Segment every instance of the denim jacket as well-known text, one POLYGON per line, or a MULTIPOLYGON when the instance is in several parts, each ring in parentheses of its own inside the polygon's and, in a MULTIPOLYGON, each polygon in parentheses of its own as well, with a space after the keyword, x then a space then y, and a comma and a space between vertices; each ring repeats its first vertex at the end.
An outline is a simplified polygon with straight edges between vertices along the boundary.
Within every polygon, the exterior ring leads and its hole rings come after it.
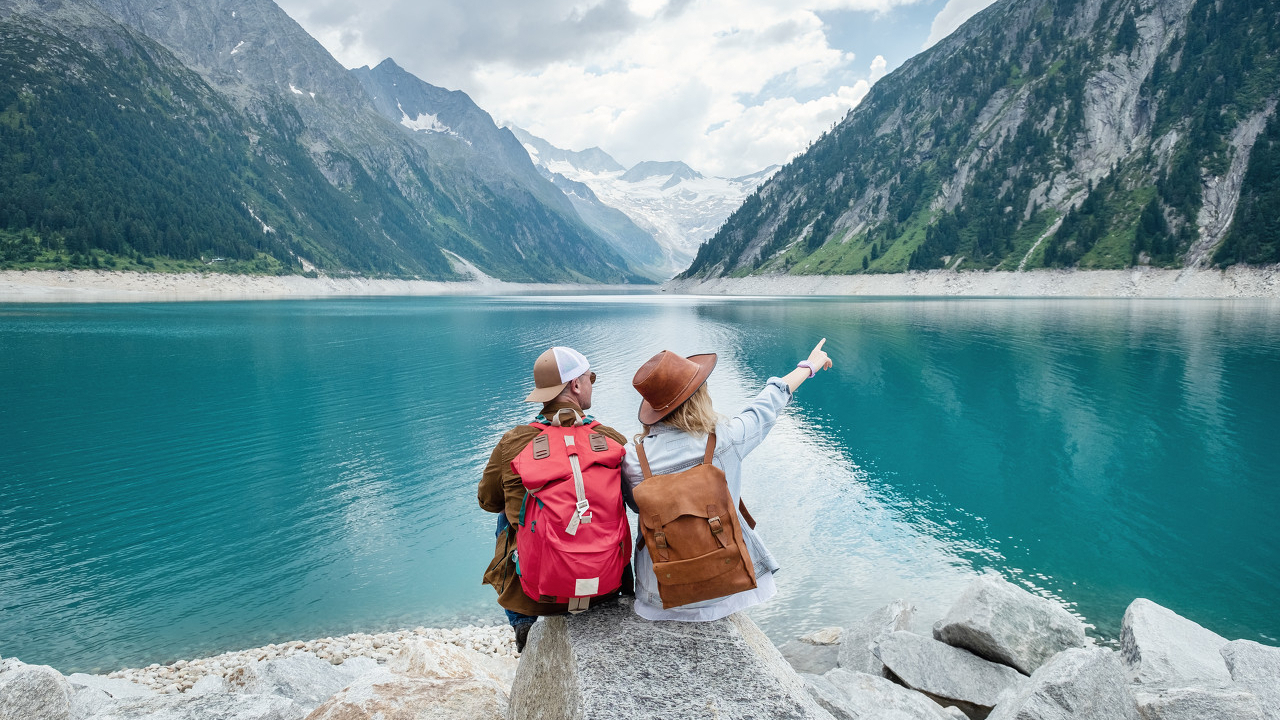
MULTIPOLYGON (((735 507, 741 499, 741 466, 747 454, 760 444, 774 426, 781 411, 790 403, 792 396, 789 386, 780 378, 772 377, 753 401, 737 415, 721 422, 716 428, 717 441, 712 463, 724 472, 735 507)), ((698 465, 705 455, 707 437, 694 436, 663 423, 650 427, 649 434, 642 440, 652 475, 676 473, 698 465)), ((635 561, 636 597, 652 606, 662 607, 657 581, 647 549, 637 550, 635 561)), ((778 570, 779 566, 754 530, 745 523, 739 513, 738 519, 757 577, 778 570)), ((636 452, 627 452, 622 467, 624 497, 629 507, 636 510, 631 490, 644 480, 636 452)), ((699 607, 716 603, 719 599, 696 603, 685 607, 699 607)), ((635 545, 639 546, 640 536, 638 531, 635 545)))

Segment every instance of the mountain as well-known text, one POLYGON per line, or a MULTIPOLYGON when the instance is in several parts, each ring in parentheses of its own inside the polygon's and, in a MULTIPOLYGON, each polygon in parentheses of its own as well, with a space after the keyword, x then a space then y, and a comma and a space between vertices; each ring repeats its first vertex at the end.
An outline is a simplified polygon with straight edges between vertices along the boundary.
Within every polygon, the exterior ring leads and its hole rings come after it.
POLYGON ((584 221, 620 255, 626 260, 634 271, 657 282, 669 279, 673 273, 667 262, 667 256, 652 234, 641 228, 624 213, 600 200, 589 186, 540 167, 540 171, 564 194, 584 221))
POLYGON ((596 146, 583 151, 573 151, 557 148, 548 142, 512 125, 510 129, 527 148, 530 155, 537 158, 543 163, 560 163, 567 164, 583 172, 604 173, 617 171, 622 172, 627 169, 604 151, 596 146))
POLYGON ((1173 266, 1280 262, 1280 245, 1272 219, 1280 208, 1277 102, 1280 92, 1280 5, 1264 0, 1001 0, 876 84, 859 106, 751 195, 697 255, 683 277, 714 277, 750 274, 846 274, 951 267, 1015 270, 1039 267, 1119 268, 1136 265, 1173 266))
POLYGON ((162 4, 133 0, 0 0, 0 107, 1 163, 7 171, 0 182, 0 262, 20 261, 52 252, 110 262, 199 261, 207 255, 238 263, 235 269, 375 274, 453 279, 478 271, 506 280, 646 282, 582 220, 564 195, 532 165, 519 143, 465 97, 425 85, 389 62, 373 70, 347 71, 270 0, 174 0, 162 4), (383 81, 411 89, 399 102, 409 110, 392 114, 377 89, 383 81), (427 117, 454 123, 466 136, 435 132, 427 117))
MULTIPOLYGON (((777 168, 773 167, 739 178, 705 177, 681 161, 645 161, 627 169, 598 147, 579 152, 563 150, 515 126, 509 126, 535 163, 550 176, 559 176, 590 189, 599 203, 621 211, 659 245, 662 256, 656 263, 661 278, 668 278, 686 267, 700 244, 707 239, 756 187, 777 168)), ((601 227, 593 225, 597 232, 606 233, 601 227)), ((590 211, 579 210, 585 219, 590 211)))

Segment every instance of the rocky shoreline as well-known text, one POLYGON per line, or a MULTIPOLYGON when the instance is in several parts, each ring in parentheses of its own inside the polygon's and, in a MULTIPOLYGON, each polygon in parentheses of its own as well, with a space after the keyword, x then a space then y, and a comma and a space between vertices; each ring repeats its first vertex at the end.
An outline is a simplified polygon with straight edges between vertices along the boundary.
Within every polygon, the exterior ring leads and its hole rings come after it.
POLYGON ((672 280, 661 286, 626 285, 532 284, 508 283, 488 278, 459 282, 289 276, 254 276, 211 273, 142 273, 93 270, 33 271, 0 271, 0 303, 123 302, 302 299, 344 297, 607 293, 649 293, 744 296, 1024 297, 1280 299, 1280 265, 1259 267, 1233 266, 1225 270, 1136 268, 1127 270, 1041 270, 1014 272, 940 270, 894 274, 839 276, 757 276, 708 280, 672 280))
POLYGON ((895 274, 872 274, 841 276, 814 275, 810 276, 780 275, 702 280, 673 280, 662 286, 665 293, 708 295, 818 296, 1031 297, 1146 298, 1280 298, 1280 265, 1256 267, 1232 266, 1225 270, 1137 268, 1122 270, 1037 270, 1018 272, 936 270, 895 274))
POLYGON ((921 634, 914 626, 914 606, 901 599, 843 627, 826 628, 776 648, 744 613, 710 623, 652 623, 635 617, 628 597, 577 616, 547 618, 535 625, 523 658, 517 654, 507 626, 406 630, 282 643, 212 657, 94 675, 60 673, 11 658, 0 660, 0 720, 318 720, 594 718, 779 717, 837 720, 1280 720, 1280 649, 1244 640, 1230 641, 1147 599, 1135 600, 1125 613, 1118 650, 1100 646, 1085 633, 1086 624, 1061 606, 988 573, 971 582, 940 621, 921 634))
POLYGON ((469 281, 447 282, 350 277, 259 276, 212 273, 149 273, 91 270, 10 271, 0 271, 0 303, 60 303, 226 301, 331 298, 337 297, 556 294, 592 292, 657 291, 657 286, 507 283, 487 277, 469 281))
MULTIPOLYGON (((330 718, 375 717, 379 704, 368 702, 382 685, 426 683, 447 699, 454 684, 479 693, 480 706, 493 710, 504 706, 518 661, 512 630, 505 625, 473 626, 452 629, 420 627, 376 634, 356 633, 307 641, 290 641, 208 657, 118 670, 102 675, 75 673, 65 677, 49 666, 28 665, 15 658, 0 659, 0 720, 207 720, 211 718, 242 720, 299 720, 305 717, 330 718), (366 706, 371 714, 351 714, 366 706)), ((499 716, 481 711, 469 720, 499 716)))
POLYGON ((309 654, 336 666, 361 657, 384 665, 413 642, 425 639, 498 658, 517 659, 512 631, 506 626, 467 626, 458 629, 419 628, 374 634, 354 633, 343 636, 272 644, 258 648, 229 652, 206 658, 182 660, 166 665, 154 663, 145 667, 117 670, 105 675, 108 679, 121 679, 163 693, 186 692, 203 681, 203 687, 217 687, 211 678, 230 681, 243 676, 253 664, 304 654, 309 654))

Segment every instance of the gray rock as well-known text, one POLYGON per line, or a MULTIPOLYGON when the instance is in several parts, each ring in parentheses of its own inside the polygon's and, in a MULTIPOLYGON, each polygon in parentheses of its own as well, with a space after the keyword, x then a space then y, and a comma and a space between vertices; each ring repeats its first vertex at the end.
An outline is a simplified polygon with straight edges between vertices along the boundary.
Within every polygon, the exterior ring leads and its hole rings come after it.
POLYGON ((49 666, 25 664, 15 659, 8 659, 0 662, 0 720, 69 720, 71 713, 72 687, 60 673, 49 666))
POLYGON ((112 700, 83 720, 302 720, 306 715, 305 711, 289 699, 273 695, 211 694, 197 695, 185 694, 161 695, 145 698, 129 698, 112 700))
POLYGON ((208 674, 199 678, 187 692, 193 694, 226 693, 231 692, 231 687, 224 678, 219 675, 213 674, 208 674))
POLYGON ((987 720, 1139 720, 1137 707, 1125 678, 1125 670, 1115 652, 1105 648, 1069 649, 1057 655, 1034 672, 1023 688, 1005 694, 987 720))
POLYGON ((457 678, 486 677, 508 687, 513 679, 505 673, 498 660, 479 652, 450 644, 427 639, 419 639, 408 643, 387 666, 388 670, 395 673, 425 678, 457 678))
POLYGON ((87 688, 101 691, 111 698, 144 697, 152 696, 157 693, 151 688, 124 679, 80 673, 76 673, 66 677, 73 688, 87 688))
POLYGON ((452 677, 427 677, 393 674, 383 671, 364 675, 316 708, 306 720, 398 720, 402 719, 461 720, 496 720, 507 715, 507 690, 489 677, 460 678, 452 677))
POLYGON ((856 720, 857 716, 848 711, 844 706, 847 702, 847 697, 824 676, 808 673, 801 673, 801 677, 805 684, 806 689, 821 708, 825 710, 836 720, 856 720))
POLYGON ((840 645, 826 645, 814 644, 800 640, 793 640, 785 643, 779 647, 780 652, 790 665, 798 672, 819 675, 837 667, 840 645))
POLYGON ((846 628, 843 633, 838 658, 838 666, 847 670, 883 676, 884 666, 871 650, 881 639, 896 631, 910 631, 915 609, 911 604, 904 600, 897 600, 869 614, 861 621, 846 628))
POLYGON ((1070 648, 1084 647, 1086 643, 1085 626, 1081 621, 1059 605, 1047 599, 1036 596, 993 573, 987 573, 970 583, 941 620, 933 628, 934 638, 953 646, 964 648, 986 659, 1008 665, 1028 675, 1057 653, 1070 648))
POLYGON ((1280 648, 1263 645, 1249 640, 1236 640, 1226 644, 1220 650, 1231 677, 1235 684, 1256 696, 1260 702, 1265 717, 1269 720, 1280 720, 1280 648))
POLYGON ((1127 609, 1122 622, 1121 652, 1132 682, 1157 687, 1221 687, 1231 683, 1231 678, 1220 651, 1227 642, 1225 638, 1149 600, 1137 598, 1127 609))
POLYGON ((951 720, 952 716, 939 705, 921 693, 905 688, 882 677, 837 668, 822 676, 804 675, 809 690, 819 704, 839 720, 951 720))
POLYGON ((81 720, 89 718, 110 705, 113 700, 105 691, 86 687, 75 687, 73 691, 70 706, 70 715, 73 720, 81 720))
POLYGON ((1150 691, 1143 690, 1136 693, 1139 716, 1145 720, 1263 720, 1265 715, 1257 697, 1245 691, 1233 689, 1176 688, 1150 691))
POLYGON ((71 703, 71 717, 77 720, 90 717, 111 707, 113 700, 123 698, 152 697, 158 695, 153 689, 123 679, 111 678, 105 676, 76 673, 67 677, 73 692, 71 703))
POLYGON ((955 705, 971 717, 983 718, 994 707, 1001 692, 1025 684, 1027 678, 1011 668, 982 659, 966 650, 953 647, 939 641, 907 632, 900 631, 889 634, 875 648, 876 655, 894 676, 908 687, 926 694, 941 705, 955 705))
MULTIPOLYGON (((359 676, 370 669, 367 663, 356 663, 350 660, 340 665, 334 665, 310 653, 300 653, 261 662, 250 662, 241 673, 237 673, 230 684, 233 692, 255 695, 275 695, 290 699, 306 712, 313 710, 331 696, 346 687, 359 676)), ((372 661, 373 668, 377 668, 376 661, 372 661)))
POLYGON ((944 713, 955 720, 968 720, 968 716, 964 712, 954 705, 950 705, 943 708, 944 713))
POLYGON ((516 720, 540 718, 571 719, 621 717, 642 719, 695 717, 740 718, 806 718, 830 720, 831 716, 817 704, 778 650, 749 618, 740 613, 711 623, 650 622, 635 615, 628 597, 575 616, 544 618, 532 630, 512 688, 510 717, 516 720))
POLYGON ((839 645, 843 636, 843 628, 838 626, 833 626, 820 629, 798 638, 803 642, 816 645, 839 645))

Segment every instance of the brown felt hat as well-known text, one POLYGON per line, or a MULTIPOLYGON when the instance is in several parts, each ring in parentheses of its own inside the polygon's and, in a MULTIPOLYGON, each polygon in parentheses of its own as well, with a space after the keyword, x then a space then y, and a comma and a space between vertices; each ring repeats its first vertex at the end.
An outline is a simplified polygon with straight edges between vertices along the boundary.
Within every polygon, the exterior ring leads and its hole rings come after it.
POLYGON ((695 393, 707 379, 716 365, 717 357, 715 353, 697 354, 686 358, 665 350, 651 358, 638 369, 633 379, 633 386, 643 398, 638 415, 640 422, 645 425, 655 424, 695 393))

